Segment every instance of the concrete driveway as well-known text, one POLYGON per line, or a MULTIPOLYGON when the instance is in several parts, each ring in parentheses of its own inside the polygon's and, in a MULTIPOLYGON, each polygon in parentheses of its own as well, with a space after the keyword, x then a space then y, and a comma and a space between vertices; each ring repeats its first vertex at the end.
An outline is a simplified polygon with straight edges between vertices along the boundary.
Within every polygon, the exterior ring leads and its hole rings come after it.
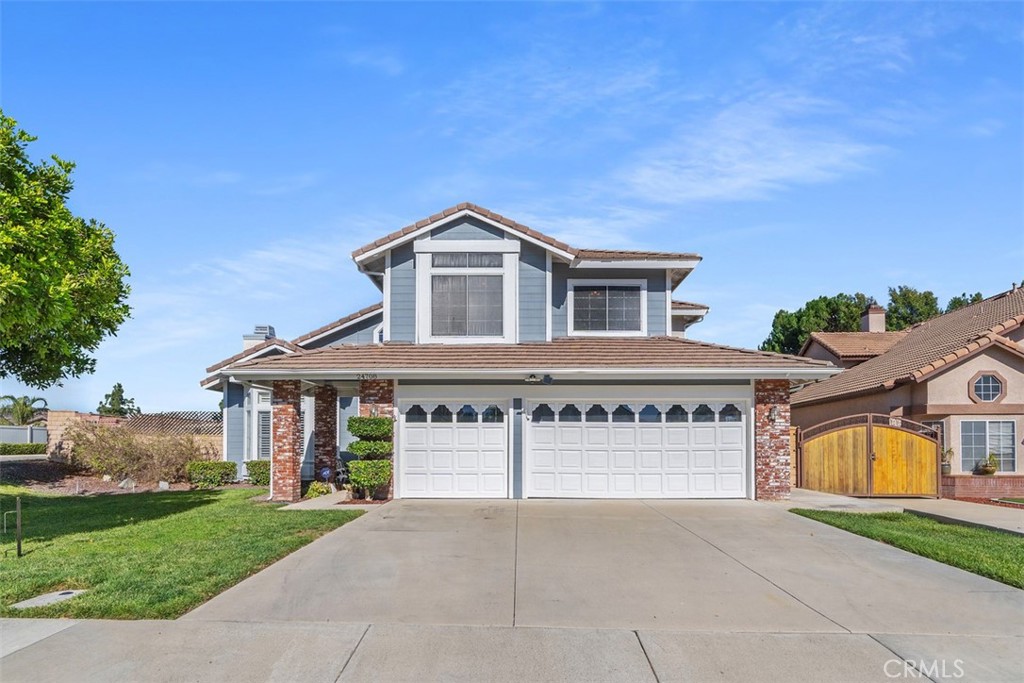
POLYGON ((933 680, 1019 681, 1024 677, 1024 592, 788 513, 783 506, 745 501, 395 501, 322 538, 213 599, 176 622, 96 623, 74 625, 0 660, 0 674, 7 680, 37 679, 41 672, 83 680, 246 680, 582 680, 688 680, 881 681, 930 675, 933 680), (172 676, 167 651, 188 652, 191 646, 204 666, 201 676, 172 676), (241 641, 246 644, 234 659, 217 655, 241 641), (54 647, 74 657, 52 658, 54 647))

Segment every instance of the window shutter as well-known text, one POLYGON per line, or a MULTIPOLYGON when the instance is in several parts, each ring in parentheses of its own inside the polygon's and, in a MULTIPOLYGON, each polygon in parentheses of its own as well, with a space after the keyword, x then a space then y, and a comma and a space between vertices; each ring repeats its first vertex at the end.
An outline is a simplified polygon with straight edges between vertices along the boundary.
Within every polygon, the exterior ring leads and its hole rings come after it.
POLYGON ((271 412, 267 411, 259 411, 258 416, 258 459, 271 460, 271 445, 272 441, 271 432, 271 412))

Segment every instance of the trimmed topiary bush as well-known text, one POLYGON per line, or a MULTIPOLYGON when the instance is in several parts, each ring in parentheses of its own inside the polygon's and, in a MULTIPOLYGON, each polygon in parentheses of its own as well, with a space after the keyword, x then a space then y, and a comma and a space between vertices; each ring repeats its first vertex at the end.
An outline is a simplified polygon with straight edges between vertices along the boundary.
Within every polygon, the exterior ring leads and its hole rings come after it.
POLYGON ((313 481, 309 485, 303 498, 309 499, 323 496, 332 493, 333 491, 330 485, 327 482, 313 481))
POLYGON ((362 460, 371 460, 385 458, 389 456, 393 453, 393 445, 391 441, 367 441, 361 440, 352 443, 348 446, 348 450, 362 460))
POLYGON ((371 441, 382 441, 391 439, 393 430, 393 420, 389 417, 360 417, 356 416, 348 419, 347 427, 350 434, 360 439, 371 441))
POLYGON ((350 462, 349 467, 350 474, 349 479, 354 489, 362 490, 366 498, 371 498, 390 483, 392 472, 392 464, 390 460, 361 460, 350 462))
POLYGON ((0 443, 0 456, 5 455, 18 455, 45 454, 46 450, 47 444, 43 443, 0 443))
POLYGON ((257 486, 270 486, 271 462, 268 460, 255 460, 246 462, 247 476, 250 483, 257 486))
POLYGON ((188 481, 199 488, 211 488, 231 483, 237 479, 237 466, 235 462, 217 461, 191 461, 186 464, 185 469, 188 481))

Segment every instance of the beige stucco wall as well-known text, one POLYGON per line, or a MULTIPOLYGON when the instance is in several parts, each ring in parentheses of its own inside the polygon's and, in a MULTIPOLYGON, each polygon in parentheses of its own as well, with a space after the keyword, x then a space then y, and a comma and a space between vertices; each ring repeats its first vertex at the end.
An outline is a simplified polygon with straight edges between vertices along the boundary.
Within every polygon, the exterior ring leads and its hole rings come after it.
POLYGON ((851 367, 853 364, 844 364, 833 354, 818 343, 812 340, 803 356, 806 357, 830 362, 839 367, 851 367))
POLYGON ((906 385, 887 392, 882 392, 849 399, 808 406, 792 405, 792 424, 805 429, 828 420, 864 413, 890 414, 893 410, 902 407, 908 407, 914 404, 915 390, 920 391, 918 387, 906 385))
POLYGON ((1024 359, 1000 348, 995 348, 965 360, 946 371, 938 374, 926 382, 926 403, 944 405, 975 405, 968 395, 969 382, 978 372, 994 372, 1006 379, 1006 397, 999 403, 1008 404, 1024 404, 1024 359))

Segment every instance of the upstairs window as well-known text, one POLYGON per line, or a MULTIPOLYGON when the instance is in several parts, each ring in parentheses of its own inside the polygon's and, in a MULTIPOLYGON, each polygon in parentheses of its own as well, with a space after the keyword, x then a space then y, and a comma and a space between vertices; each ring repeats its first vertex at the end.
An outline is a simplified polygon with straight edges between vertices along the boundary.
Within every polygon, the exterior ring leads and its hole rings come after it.
POLYGON ((431 255, 431 335, 435 337, 502 337, 504 333, 504 288, 503 257, 501 253, 470 252, 466 253, 435 253, 431 255))
POLYGON ((570 315, 570 333, 586 335, 640 335, 646 333, 645 297, 647 284, 643 281, 624 280, 594 281, 570 281, 569 301, 570 315))
POLYGON ((970 393, 975 402, 995 402, 1003 397, 1004 385, 1001 377, 993 373, 983 373, 975 376, 972 382, 970 393))

